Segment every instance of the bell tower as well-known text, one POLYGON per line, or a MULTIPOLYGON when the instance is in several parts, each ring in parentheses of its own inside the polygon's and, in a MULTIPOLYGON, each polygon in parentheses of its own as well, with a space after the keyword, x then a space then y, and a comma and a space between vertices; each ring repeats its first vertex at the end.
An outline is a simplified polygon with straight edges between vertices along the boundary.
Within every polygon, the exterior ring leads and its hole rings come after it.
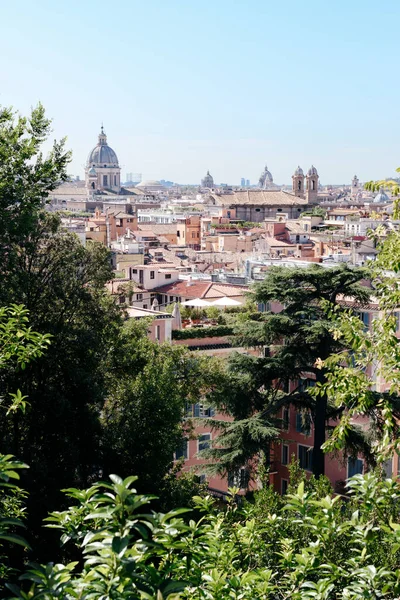
POLYGON ((304 175, 303 171, 300 166, 298 166, 293 176, 292 177, 292 186, 293 194, 298 197, 304 198, 304 175))
POLYGON ((355 200, 360 189, 358 177, 355 174, 352 180, 351 191, 351 197, 355 200))
POLYGON ((316 168, 312 165, 307 173, 306 182, 306 199, 308 203, 316 203, 318 199, 318 188, 319 176, 316 168))

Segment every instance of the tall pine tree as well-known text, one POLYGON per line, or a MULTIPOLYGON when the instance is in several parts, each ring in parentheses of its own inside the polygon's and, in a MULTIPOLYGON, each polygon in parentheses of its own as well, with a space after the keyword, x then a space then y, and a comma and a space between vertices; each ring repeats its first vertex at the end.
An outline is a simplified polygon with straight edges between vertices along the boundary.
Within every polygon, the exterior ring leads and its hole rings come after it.
MULTIPOLYGON (((309 268, 294 268, 274 267, 270 269, 264 281, 254 287, 254 301, 267 307, 267 312, 258 314, 240 326, 238 332, 243 344, 247 346, 265 346, 265 356, 234 355, 227 368, 231 372, 233 393, 220 393, 215 400, 234 420, 230 425, 220 423, 222 430, 214 448, 205 451, 204 456, 216 461, 214 470, 227 472, 245 464, 250 465, 258 453, 268 451, 268 443, 279 435, 276 416, 282 407, 291 406, 310 415, 314 426, 313 473, 317 478, 325 473, 325 457, 322 447, 325 441, 329 420, 338 418, 340 412, 328 399, 325 393, 316 396, 310 389, 300 383, 308 373, 319 384, 326 383, 326 370, 318 363, 343 350, 343 341, 335 338, 327 312, 327 306, 340 308, 341 302, 347 297, 360 309, 367 303, 371 290, 362 281, 369 276, 365 269, 342 266, 327 269, 315 264, 309 268), (271 303, 275 303, 275 312, 270 312, 271 303)), ((368 445, 361 431, 354 426, 347 442, 354 450, 359 449, 368 454, 368 445)))

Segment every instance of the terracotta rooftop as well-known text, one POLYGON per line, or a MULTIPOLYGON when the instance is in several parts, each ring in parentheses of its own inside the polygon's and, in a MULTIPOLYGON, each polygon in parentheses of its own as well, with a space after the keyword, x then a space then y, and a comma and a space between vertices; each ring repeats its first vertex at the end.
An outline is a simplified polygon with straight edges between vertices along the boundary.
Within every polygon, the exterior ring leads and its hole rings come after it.
POLYGON ((220 298, 225 296, 232 297, 242 296, 249 291, 248 287, 238 286, 227 284, 223 284, 206 281, 179 281, 156 288, 152 291, 159 293, 170 294, 176 296, 180 296, 187 299, 202 298, 208 300, 220 298))
POLYGON ((147 223, 138 223, 138 230, 142 231, 146 231, 151 230, 155 235, 176 234, 177 232, 177 223, 165 224, 161 224, 149 222, 147 223))
POLYGON ((255 190, 248 190, 244 191, 237 191, 227 194, 210 194, 216 205, 268 205, 272 206, 295 205, 308 205, 307 200, 295 196, 287 192, 281 191, 255 190))

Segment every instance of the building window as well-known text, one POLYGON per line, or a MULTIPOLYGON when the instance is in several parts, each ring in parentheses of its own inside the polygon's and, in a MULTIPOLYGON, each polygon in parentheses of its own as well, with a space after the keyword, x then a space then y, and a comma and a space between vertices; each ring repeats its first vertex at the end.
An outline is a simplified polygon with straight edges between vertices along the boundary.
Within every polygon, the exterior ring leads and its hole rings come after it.
POLYGON ((237 487, 241 489, 245 489, 248 487, 249 479, 250 479, 248 470, 244 468, 241 468, 234 471, 228 472, 228 487, 237 487))
POLYGON ((313 451, 311 447, 300 445, 298 445, 298 456, 300 468, 311 471, 312 467, 313 451))
POLYGON ((142 301, 143 299, 143 294, 139 293, 141 294, 137 294, 137 301, 142 301))
POLYGON ((170 296, 169 298, 169 302, 173 302, 174 300, 174 296, 170 296))
POLYGON ((210 446, 211 434, 209 433, 204 433, 199 436, 198 441, 198 452, 209 448, 210 446))
POLYGON ((287 493, 288 485, 288 481, 289 480, 283 479, 281 481, 281 487, 282 495, 285 495, 287 493))
POLYGON ((290 417, 289 408, 283 408, 282 417, 282 426, 285 431, 288 431, 289 429, 290 421, 290 417))
POLYGON ((311 431, 311 418, 309 413, 305 413, 297 412, 296 415, 296 432, 301 433, 307 436, 309 436, 311 431))
POLYGON ((103 175, 103 186, 107 186, 108 184, 108 177, 107 175, 103 175))
POLYGON ((158 342, 161 338, 161 327, 158 325, 156 325, 155 330, 155 336, 158 342))
POLYGON ((289 461, 289 447, 287 444, 283 444, 282 447, 282 465, 288 465, 289 461))
POLYGON ((172 277, 172 275, 170 274, 165 274, 165 279, 171 279, 172 277))
POLYGON ((198 403, 193 405, 193 416, 199 418, 209 418, 214 417, 215 413, 215 409, 204 404, 198 403))
POLYGON ((150 279, 154 280, 155 278, 155 273, 154 271, 150 271, 150 279))
POLYGON ((188 440, 185 438, 183 438, 181 443, 178 445, 174 454, 174 459, 177 460, 183 459, 186 460, 188 459, 188 440))
POLYGON ((260 208, 256 208, 255 211, 255 212, 259 212, 262 210, 260 208))
POLYGON ((360 459, 349 458, 348 461, 348 476, 349 478, 357 474, 362 474, 363 472, 363 461, 364 460, 360 459))
POLYGON ((114 186, 117 186, 117 178, 115 174, 114 177, 114 186))
POLYGON ((137 274, 137 269, 132 269, 132 273, 135 274, 137 274))
POLYGON ((311 379, 303 378, 299 378, 298 381, 297 390, 300 394, 301 393, 305 392, 308 388, 315 387, 315 380, 311 379))
POLYGON ((143 307, 143 309, 148 309, 148 305, 146 304, 144 304, 143 307))
POLYGON ((360 317, 364 325, 365 330, 369 329, 370 319, 370 314, 367 312, 361 312, 360 315, 360 317))

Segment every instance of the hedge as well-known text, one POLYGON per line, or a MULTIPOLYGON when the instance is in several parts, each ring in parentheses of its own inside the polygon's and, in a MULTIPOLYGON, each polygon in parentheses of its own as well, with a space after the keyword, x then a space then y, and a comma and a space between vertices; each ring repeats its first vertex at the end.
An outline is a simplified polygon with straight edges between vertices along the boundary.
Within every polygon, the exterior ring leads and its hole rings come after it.
POLYGON ((226 336, 233 335, 233 328, 223 325, 219 326, 212 326, 208 327, 200 328, 195 327, 182 330, 172 330, 172 339, 178 340, 191 339, 226 336))

